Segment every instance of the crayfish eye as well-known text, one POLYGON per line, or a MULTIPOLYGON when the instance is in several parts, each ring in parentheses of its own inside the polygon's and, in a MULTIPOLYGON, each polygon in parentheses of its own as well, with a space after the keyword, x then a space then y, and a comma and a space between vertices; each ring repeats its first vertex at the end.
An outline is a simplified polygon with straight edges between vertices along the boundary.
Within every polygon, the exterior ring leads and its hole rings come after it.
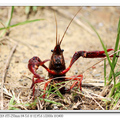
POLYGON ((64 52, 64 49, 60 50, 63 52, 64 52))
POLYGON ((51 52, 55 51, 53 50, 52 48, 51 52))
POLYGON ((33 60, 36 60, 37 57, 33 57, 33 60))

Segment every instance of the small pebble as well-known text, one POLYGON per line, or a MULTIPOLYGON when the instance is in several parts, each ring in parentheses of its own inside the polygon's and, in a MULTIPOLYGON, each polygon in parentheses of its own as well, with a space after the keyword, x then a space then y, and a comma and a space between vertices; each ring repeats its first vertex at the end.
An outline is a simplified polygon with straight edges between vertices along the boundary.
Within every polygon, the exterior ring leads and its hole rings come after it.
POLYGON ((26 70, 25 72, 24 70, 19 73, 21 74, 26 74, 26 70))
POLYGON ((113 28, 111 27, 110 26, 108 30, 110 31, 113 31, 113 28))
POLYGON ((23 86, 27 86, 29 84, 25 82, 24 81, 23 86))
POLYGON ((53 103, 53 110, 59 110, 56 104, 55 106, 53 103))
POLYGON ((6 77, 11 78, 11 75, 9 74, 6 75, 8 76, 6 77))
POLYGON ((25 59, 21 62, 25 63, 28 63, 29 59, 25 59))
POLYGON ((97 25, 100 27, 104 26, 103 25, 103 23, 101 22, 97 25))
POLYGON ((102 75, 101 74, 95 74, 94 77, 98 77, 102 75))
POLYGON ((15 63, 19 63, 20 61, 20 60, 17 56, 15 59, 15 63))
POLYGON ((104 83, 104 81, 99 81, 99 83, 104 83))
POLYGON ((75 70, 74 74, 78 74, 78 70, 75 70))
POLYGON ((92 74, 92 71, 90 71, 90 74, 92 74))
POLYGON ((4 55, 4 57, 7 57, 7 55, 4 55))
POLYGON ((34 46, 35 48, 39 48, 39 46, 35 45, 34 46))
POLYGON ((23 80, 24 79, 19 79, 19 82, 22 82, 23 80))

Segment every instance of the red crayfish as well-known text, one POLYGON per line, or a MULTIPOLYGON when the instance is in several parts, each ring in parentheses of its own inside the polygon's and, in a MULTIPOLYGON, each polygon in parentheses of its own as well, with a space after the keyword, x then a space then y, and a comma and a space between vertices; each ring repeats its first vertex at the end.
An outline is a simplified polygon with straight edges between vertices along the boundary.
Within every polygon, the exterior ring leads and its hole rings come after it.
MULTIPOLYGON (((70 80, 74 80, 74 81, 69 90, 73 88, 77 83, 79 83, 78 86, 82 92, 82 90, 81 85, 83 77, 81 74, 77 76, 72 76, 69 78, 66 77, 66 73, 69 71, 73 64, 78 58, 82 56, 84 58, 99 58, 104 57, 106 56, 104 51, 79 51, 75 52, 72 58, 68 67, 66 69, 63 53, 64 50, 60 48, 62 47, 60 46, 68 28, 75 17, 79 11, 78 11, 71 21, 70 22, 65 31, 61 39, 62 40, 58 39, 57 34, 57 22, 55 17, 56 25, 56 44, 54 49, 50 51, 52 52, 52 54, 51 59, 49 59, 42 61, 39 57, 35 56, 29 60, 28 67, 29 69, 33 74, 31 89, 33 89, 33 95, 34 97, 35 88, 34 84, 35 85, 36 83, 45 82, 43 98, 44 100, 45 96, 46 88, 51 81, 53 85, 54 84, 59 83, 65 81, 69 79, 70 80), (40 76, 36 71, 37 70, 39 66, 41 66, 47 70, 48 72, 49 79, 47 80, 41 77, 40 76), (46 67, 44 63, 48 61, 50 61, 49 66, 50 67, 46 67)), ((60 90, 61 93, 65 93, 65 87, 60 88, 60 90)), ((108 52, 114 49, 107 49, 107 53, 108 52)), ((113 57, 113 54, 112 56, 109 57, 113 57)))

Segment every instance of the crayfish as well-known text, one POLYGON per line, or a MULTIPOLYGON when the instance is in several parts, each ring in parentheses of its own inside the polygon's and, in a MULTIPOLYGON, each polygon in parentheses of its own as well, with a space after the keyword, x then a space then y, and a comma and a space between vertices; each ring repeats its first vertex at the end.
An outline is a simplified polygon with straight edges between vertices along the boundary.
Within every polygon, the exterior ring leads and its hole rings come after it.
MULTIPOLYGON (((66 77, 66 74, 70 69, 76 60, 81 57, 86 58, 101 58, 106 56, 105 53, 105 51, 79 51, 75 52, 72 58, 68 67, 66 69, 65 62, 63 54, 64 50, 62 49, 61 48, 61 44, 66 33, 70 25, 79 11, 78 11, 72 19, 68 25, 61 39, 62 40, 58 39, 57 30, 57 21, 55 16, 56 26, 56 44, 53 50, 51 50, 52 54, 51 59, 49 59, 42 61, 39 57, 35 56, 29 60, 28 67, 29 69, 33 74, 31 89, 33 89, 33 96, 34 98, 35 90, 35 84, 38 83, 45 82, 44 89, 43 100, 45 97, 46 89, 49 83, 55 84, 58 83, 63 82, 68 80, 72 80, 74 81, 70 88, 68 89, 70 90, 77 84, 78 84, 78 88, 82 91, 81 85, 82 83, 83 75, 81 74, 77 76, 66 77), (41 77, 36 71, 37 70, 39 66, 40 66, 46 69, 47 70, 49 79, 47 81, 46 79, 41 77), (50 61, 49 66, 48 68, 45 64, 48 61, 50 61)), ((62 94, 65 93, 65 87, 61 87, 60 90, 60 91, 62 94)), ((107 52, 114 50, 112 49, 107 49, 107 52)), ((112 57, 113 57, 113 55, 109 56, 112 57)))

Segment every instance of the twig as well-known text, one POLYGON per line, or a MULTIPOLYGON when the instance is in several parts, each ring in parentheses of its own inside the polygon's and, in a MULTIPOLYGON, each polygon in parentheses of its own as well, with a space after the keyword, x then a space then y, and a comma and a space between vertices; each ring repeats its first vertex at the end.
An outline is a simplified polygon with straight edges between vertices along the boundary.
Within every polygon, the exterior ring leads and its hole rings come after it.
POLYGON ((10 107, 13 107, 18 108, 19 107, 25 110, 29 110, 27 108, 22 105, 10 105, 10 107))
POLYGON ((16 41, 26 46, 30 49, 32 49, 30 50, 34 53, 33 54, 37 53, 35 51, 30 45, 18 40, 11 39, 10 37, 5 37, 8 39, 13 42, 17 42, 16 41))
POLYGON ((86 92, 90 97, 91 99, 92 97, 93 101, 95 101, 98 106, 103 110, 106 110, 93 98, 95 97, 93 97, 87 92, 86 92))
POLYGON ((93 98, 98 99, 100 100, 105 99, 109 101, 111 101, 111 98, 107 98, 100 95, 94 94, 96 93, 89 92, 89 94, 92 94, 90 95, 97 96, 93 98))
POLYGON ((19 43, 24 45, 28 47, 32 52, 34 55, 36 53, 35 50, 31 47, 32 46, 21 41, 12 39, 10 37, 6 37, 7 39, 13 42, 19 42, 19 43))
MULTIPOLYGON (((86 96, 86 97, 94 99, 93 100, 94 101, 95 101, 98 106, 103 110, 105 110, 95 99, 97 99, 99 97, 95 98, 89 94, 92 94, 88 92, 85 92, 88 94, 84 96, 86 96)), ((100 101, 101 99, 102 98, 102 99, 105 98, 99 95, 97 95, 93 93, 93 95, 100 96, 101 98, 99 98, 100 101)))
POLYGON ((83 87, 87 87, 88 89, 88 87, 92 88, 101 89, 105 86, 101 84, 91 83, 82 83, 81 87, 82 86, 83 87))
POLYGON ((9 37, 7 36, 4 37, 0 38, 0 42, 5 41, 3 40, 8 40, 14 43, 15 44, 16 44, 18 43, 9 37))
POLYGON ((28 47, 32 52, 33 54, 37 53, 35 51, 31 46, 32 45, 30 45, 18 40, 15 40, 7 36, 0 38, 0 42, 1 42, 6 39, 7 40, 8 40, 16 44, 17 43, 18 43, 22 44, 28 47))
MULTIPOLYGON (((93 102, 94 100, 98 106, 103 110, 105 110, 95 99, 95 98, 91 96, 89 92, 85 92, 88 94, 86 95, 84 94, 79 92, 75 92, 77 93, 85 96, 85 97, 92 98, 93 102)), ((74 91, 73 89, 72 91, 74 91)), ((100 100, 101 100, 101 99, 100 98, 100 100)))
POLYGON ((105 100, 111 101, 111 99, 110 98, 107 98, 90 92, 83 91, 84 92, 84 94, 82 92, 77 92, 77 91, 75 91, 75 90, 71 89, 72 91, 76 92, 76 93, 84 96, 90 98, 90 96, 89 95, 85 95, 88 94, 88 93, 94 96, 96 96, 96 97, 94 97, 94 99, 97 99, 102 101, 102 99, 105 99, 105 100), (85 94, 85 93, 87 93, 85 94))
POLYGON ((2 37, 1 39, 0 37, 0 42, 4 40, 5 38, 6 37, 2 37))
POLYGON ((5 69, 4 67, 3 73, 3 77, 2 75, 3 84, 5 82, 5 78, 7 69, 8 69, 11 58, 13 54, 14 53, 17 46, 17 43, 12 49, 8 58, 6 62, 5 69))
MULTIPOLYGON (((11 20, 11 15, 12 7, 10 7, 9 10, 8 17, 8 21, 6 23, 8 24, 4 25, 2 22, 2 24, 4 27, 6 26, 7 28, 10 24, 11 20)), ((6 36, 5 35, 7 31, 7 29, 6 29, 1 33, 0 37, 6 36)), ((8 30, 9 30, 9 29, 8 28, 8 30)))
MULTIPOLYGON (((5 96, 5 97, 9 99, 13 97, 13 95, 15 95, 14 91, 12 90, 11 92, 7 92, 9 91, 5 88, 3 88, 3 93, 5 96)), ((17 99, 15 96, 14 100, 18 103, 20 103, 19 97, 21 93, 22 92, 19 93, 17 99)))
POLYGON ((8 58, 6 62, 5 67, 3 71, 2 81, 1 86, 1 110, 3 110, 3 84, 4 84, 7 71, 7 70, 9 66, 10 61, 13 54, 14 53, 17 46, 17 43, 12 49, 8 58))
MULTIPOLYGON (((90 33, 90 34, 95 35, 95 33, 83 23, 77 18, 74 18, 74 22, 83 28, 90 33)), ((50 8, 56 11, 63 15, 68 17, 68 18, 72 19, 74 16, 68 12, 62 9, 58 9, 54 7, 52 7, 50 8)))
POLYGON ((120 101, 119 99, 117 103, 113 108, 113 110, 117 110, 118 107, 119 109, 120 101))
POLYGON ((38 104, 37 103, 38 107, 38 110, 42 110, 43 108, 42 104, 41 103, 41 102, 37 96, 38 104))

